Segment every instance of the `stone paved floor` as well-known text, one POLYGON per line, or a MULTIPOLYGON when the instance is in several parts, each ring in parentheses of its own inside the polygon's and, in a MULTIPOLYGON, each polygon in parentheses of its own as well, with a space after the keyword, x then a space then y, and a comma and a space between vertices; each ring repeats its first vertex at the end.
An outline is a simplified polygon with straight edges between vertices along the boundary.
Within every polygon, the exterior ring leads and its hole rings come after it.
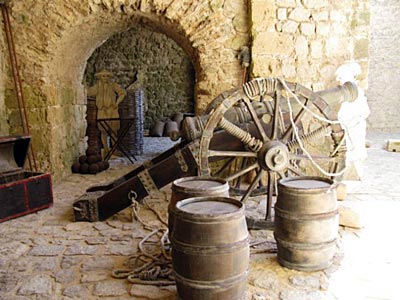
MULTIPOLYGON (((131 170, 132 166, 117 159, 108 171, 95 175, 72 175, 54 186, 55 205, 44 211, 0 224, 0 300, 53 299, 99 299, 103 300, 116 299, 176 299, 176 291, 172 288, 148 287, 128 284, 125 280, 113 279, 110 274, 112 269, 122 267, 128 256, 135 253, 139 241, 148 233, 136 222, 132 222, 129 208, 104 222, 88 223, 72 223, 72 202, 91 185, 107 182, 131 170)), ((349 194, 344 204, 360 212, 365 227, 360 230, 341 228, 334 264, 325 271, 307 273, 285 269, 278 264, 274 253, 252 254, 246 300, 319 300, 398 299, 397 275, 400 265, 400 246, 397 233, 400 223, 400 172, 399 168, 400 154, 386 152, 381 147, 385 138, 400 138, 399 135, 368 134, 372 144, 366 164, 366 175, 362 182, 349 182, 349 194)), ((147 200, 151 205, 166 208, 170 188, 147 200)), ((252 240, 265 239, 273 242, 272 231, 252 231, 252 240)), ((147 221, 157 223, 156 219, 150 211, 143 209, 141 213, 147 221)), ((150 156, 156 153, 156 147, 147 150, 150 156)), ((273 249, 273 243, 268 243, 273 249)))

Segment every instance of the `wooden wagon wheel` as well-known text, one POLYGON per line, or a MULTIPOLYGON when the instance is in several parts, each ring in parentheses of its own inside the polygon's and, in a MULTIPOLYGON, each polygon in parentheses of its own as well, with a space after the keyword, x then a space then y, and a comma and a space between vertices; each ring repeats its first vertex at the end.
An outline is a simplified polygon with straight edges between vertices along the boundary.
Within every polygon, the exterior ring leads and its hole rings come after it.
POLYGON ((273 78, 258 78, 247 83, 241 88, 232 91, 230 95, 223 99, 219 98, 217 103, 210 112, 210 116, 202 134, 200 145, 200 157, 199 174, 207 176, 213 176, 210 170, 210 160, 223 159, 227 161, 216 174, 222 174, 221 170, 226 169, 239 157, 244 161, 240 168, 225 177, 232 186, 233 181, 238 180, 250 172, 256 172, 255 176, 244 191, 241 201, 246 201, 252 192, 256 190, 267 194, 266 220, 271 217, 272 198, 276 191, 277 179, 293 175, 297 176, 308 175, 297 167, 297 163, 304 160, 315 161, 324 161, 330 164, 330 172, 338 171, 338 162, 342 162, 344 153, 342 146, 344 132, 339 124, 328 124, 300 136, 296 141, 292 139, 295 128, 300 127, 300 122, 307 110, 314 109, 326 119, 331 120, 337 120, 337 115, 322 98, 310 90, 299 84, 293 83, 286 83, 282 80, 273 78), (210 149, 210 143, 214 133, 219 127, 238 139, 243 143, 243 151, 219 150, 210 149), (312 139, 324 138, 325 134, 332 138, 332 146, 328 154, 306 156, 301 145, 312 139), (234 106, 238 106, 252 117, 248 127, 238 126, 227 120, 224 116, 227 111, 234 106), (269 104, 270 111, 268 115, 260 118, 255 108, 254 101, 260 101, 261 96, 261 102, 265 96, 270 98, 269 104), (295 95, 303 103, 292 116, 291 123, 286 96, 291 96, 295 95), (261 178, 268 177, 267 183, 263 184, 261 178))

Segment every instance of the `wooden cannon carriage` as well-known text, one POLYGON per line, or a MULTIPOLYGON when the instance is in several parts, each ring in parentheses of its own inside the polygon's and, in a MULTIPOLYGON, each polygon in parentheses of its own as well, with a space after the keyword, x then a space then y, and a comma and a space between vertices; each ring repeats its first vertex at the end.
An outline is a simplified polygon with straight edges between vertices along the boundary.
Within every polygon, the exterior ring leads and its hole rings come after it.
POLYGON ((337 87, 319 92, 313 92, 300 84, 290 83, 274 78, 257 78, 237 88, 224 92, 211 102, 205 115, 185 119, 181 133, 182 141, 177 145, 107 185, 92 187, 73 204, 75 221, 102 221, 132 204, 132 197, 138 201, 181 177, 200 175, 226 178, 230 184, 232 192, 241 195, 241 200, 246 201, 250 196, 263 194, 267 196, 266 220, 270 219, 272 198, 276 191, 276 181, 283 177, 317 174, 329 177, 342 174, 345 162, 344 130, 337 121, 337 111, 332 107, 339 107, 340 103, 355 100, 358 94, 356 86, 349 82, 337 87), (310 114, 318 121, 310 121, 310 114))

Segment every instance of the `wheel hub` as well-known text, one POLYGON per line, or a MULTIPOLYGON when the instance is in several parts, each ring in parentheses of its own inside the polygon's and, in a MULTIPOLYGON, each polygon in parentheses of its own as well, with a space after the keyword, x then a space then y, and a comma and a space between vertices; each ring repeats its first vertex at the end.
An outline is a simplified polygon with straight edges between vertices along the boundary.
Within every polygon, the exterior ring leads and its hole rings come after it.
POLYGON ((263 169, 278 172, 286 169, 289 163, 289 154, 287 146, 282 143, 278 141, 270 141, 263 146, 259 152, 258 156, 259 164, 263 169))

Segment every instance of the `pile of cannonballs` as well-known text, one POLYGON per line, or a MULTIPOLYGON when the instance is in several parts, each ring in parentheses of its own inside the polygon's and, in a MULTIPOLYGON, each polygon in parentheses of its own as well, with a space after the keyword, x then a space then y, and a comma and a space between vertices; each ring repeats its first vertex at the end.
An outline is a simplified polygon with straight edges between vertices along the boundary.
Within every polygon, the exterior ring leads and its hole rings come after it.
POLYGON ((109 168, 109 164, 108 161, 102 161, 102 156, 98 153, 97 149, 93 147, 89 147, 86 151, 86 155, 83 155, 78 158, 78 160, 73 163, 72 168, 72 173, 91 174, 96 174, 100 172, 109 168))

